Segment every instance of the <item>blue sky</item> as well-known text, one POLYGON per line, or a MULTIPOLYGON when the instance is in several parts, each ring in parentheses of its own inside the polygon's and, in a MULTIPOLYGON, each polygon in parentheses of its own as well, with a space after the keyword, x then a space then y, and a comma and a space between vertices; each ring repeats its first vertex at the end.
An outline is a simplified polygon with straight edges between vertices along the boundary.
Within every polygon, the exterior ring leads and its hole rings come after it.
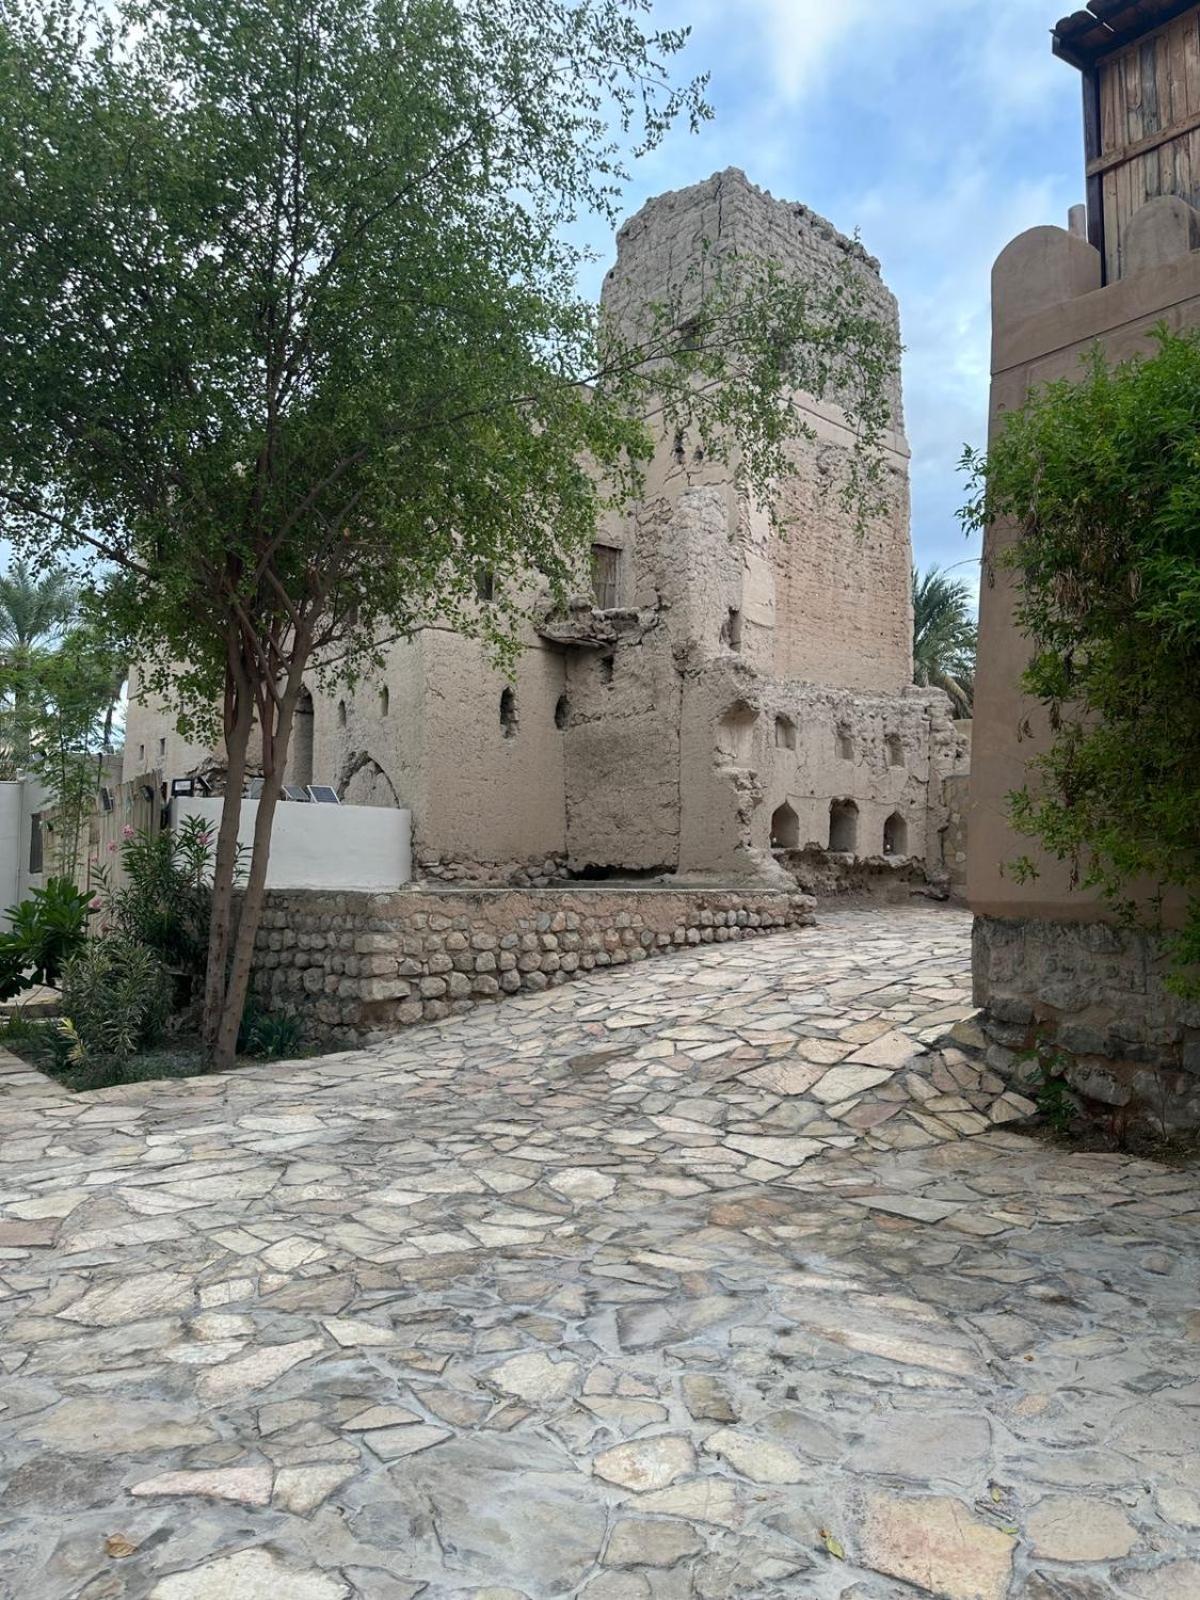
MULTIPOLYGON (((913 542, 918 564, 956 565, 974 556, 954 517, 963 495, 957 464, 964 443, 982 444, 986 425, 989 342, 989 275, 994 258, 1014 235, 1038 223, 1066 224, 1067 207, 1084 199, 1079 75, 1051 56, 1049 30, 1069 6, 1050 0, 803 0, 658 0, 653 13, 659 25, 693 25, 685 63, 690 71, 710 70, 715 119, 696 137, 681 130, 637 166, 627 211, 653 194, 693 182, 732 164, 780 198, 803 201, 847 233, 858 228, 899 300, 904 341, 907 427, 913 454, 913 542)), ((956 575, 977 583, 977 568, 958 565, 956 575)))

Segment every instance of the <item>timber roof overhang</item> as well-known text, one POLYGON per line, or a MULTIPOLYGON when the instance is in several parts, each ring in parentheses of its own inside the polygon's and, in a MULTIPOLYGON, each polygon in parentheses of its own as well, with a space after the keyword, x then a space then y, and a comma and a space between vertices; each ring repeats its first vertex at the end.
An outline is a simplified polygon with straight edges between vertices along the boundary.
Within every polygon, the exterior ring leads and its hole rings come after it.
POLYGON ((1082 71, 1092 71, 1105 57, 1131 44, 1196 7, 1196 0, 1090 0, 1088 7, 1063 18, 1054 28, 1052 37, 1054 54, 1082 71))

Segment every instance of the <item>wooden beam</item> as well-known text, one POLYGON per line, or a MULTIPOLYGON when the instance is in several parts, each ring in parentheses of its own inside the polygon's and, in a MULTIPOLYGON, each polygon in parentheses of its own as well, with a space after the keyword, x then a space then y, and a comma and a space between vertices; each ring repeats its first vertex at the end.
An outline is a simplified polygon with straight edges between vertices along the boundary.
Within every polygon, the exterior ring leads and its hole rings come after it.
POLYGON ((1103 133, 1102 129, 1099 70, 1094 66, 1082 73, 1085 155, 1087 175, 1086 193, 1089 241, 1100 255, 1102 285, 1107 281, 1107 256, 1106 250, 1103 175, 1092 173, 1092 167, 1101 157, 1103 133))
POLYGON ((1195 113, 1169 128, 1156 131, 1122 149, 1089 160, 1086 169, 1088 178, 1102 177, 1104 173, 1139 157, 1150 153, 1173 140, 1200 129, 1200 113, 1195 113))
POLYGON ((1053 52, 1081 71, 1157 31, 1196 7, 1196 0, 1094 0, 1088 12, 1077 12, 1060 20, 1053 31, 1053 52))

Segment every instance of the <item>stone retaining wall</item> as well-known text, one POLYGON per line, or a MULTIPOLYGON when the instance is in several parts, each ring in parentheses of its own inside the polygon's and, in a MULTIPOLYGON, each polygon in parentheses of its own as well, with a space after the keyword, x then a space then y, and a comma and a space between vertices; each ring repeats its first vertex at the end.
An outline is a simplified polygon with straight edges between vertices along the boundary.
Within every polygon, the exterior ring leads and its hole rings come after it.
POLYGON ((763 890, 637 889, 626 886, 561 890, 436 890, 418 886, 389 894, 278 892, 269 894, 258 938, 254 982, 256 992, 266 1004, 294 1008, 304 1019, 309 1043, 349 1044, 421 1021, 436 1020, 515 993, 540 991, 591 970, 637 962, 681 948, 740 940, 813 922, 813 899, 798 892, 763 890))
POLYGON ((973 934, 974 999, 983 1010, 979 1022, 987 1041, 987 1063, 1004 1076, 1026 1084, 1041 1071, 1034 1052, 1040 1047, 1079 1095, 1121 1114, 1121 1120, 1144 1120, 1176 1129, 1200 1127, 1200 1005, 1185 1003, 1165 988, 1166 968, 1159 942, 1149 934, 1098 923, 1069 923, 976 916, 973 934))

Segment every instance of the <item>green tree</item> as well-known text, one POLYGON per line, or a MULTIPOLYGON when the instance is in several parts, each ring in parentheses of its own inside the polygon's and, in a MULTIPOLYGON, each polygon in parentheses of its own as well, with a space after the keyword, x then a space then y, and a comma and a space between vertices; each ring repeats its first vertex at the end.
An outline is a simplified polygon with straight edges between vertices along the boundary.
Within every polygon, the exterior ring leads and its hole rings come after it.
POLYGON ((56 648, 27 649, 15 666, 0 665, 0 689, 12 702, 11 719, 14 740, 23 751, 23 769, 43 783, 54 801, 53 854, 55 870, 64 877, 76 877, 82 864, 86 824, 93 810, 102 774, 102 759, 109 746, 112 723, 114 686, 121 678, 120 651, 82 620, 60 637, 56 648))
POLYGON ((0 724, 3 728, 4 768, 7 776, 14 777, 24 770, 29 761, 29 735, 28 671, 35 653, 60 641, 64 629, 77 613, 79 602, 79 582, 66 572, 52 569, 36 577, 27 563, 16 559, 0 579, 0 673, 4 674, 11 698, 0 714, 0 724))
POLYGON ((653 148, 675 121, 707 118, 702 81, 672 81, 685 30, 653 30, 644 0, 51 0, 10 0, 0 31, 0 493, 10 536, 35 555, 83 544, 112 566, 107 601, 115 632, 130 639, 148 688, 172 695, 190 732, 219 704, 229 775, 217 847, 204 1025, 218 1064, 232 1060, 261 907, 274 811, 304 677, 352 680, 378 663, 380 643, 432 619, 479 636, 505 660, 538 588, 568 590, 605 508, 633 497, 654 440, 642 417, 734 458, 746 487, 766 493, 804 423, 794 393, 838 396, 861 440, 843 491, 865 515, 884 491, 879 448, 896 343, 869 314, 851 263, 834 283, 786 282, 769 262, 707 260, 672 303, 648 307, 640 329, 611 328, 577 292, 580 218, 616 219, 629 158, 653 148), (258 729, 264 777, 248 880, 235 917, 235 847, 249 745, 258 729), (495 574, 494 603, 477 605, 478 570, 495 574))
POLYGON ((967 584, 952 579, 935 565, 922 574, 914 567, 912 573, 914 683, 940 688, 950 697, 957 717, 972 716, 977 630, 967 584))
MULTIPOLYGON (((1024 407, 1007 415, 985 458, 968 454, 974 489, 963 519, 993 545, 997 523, 1012 534, 1000 559, 1017 574, 1016 620, 1033 647, 1023 686, 1047 708, 1050 743, 1029 763, 1030 782, 1008 798, 1016 827, 1072 866, 1073 884, 1097 888, 1120 918, 1154 928, 1161 926, 1161 896, 1180 890, 1187 907, 1184 924, 1169 937, 1178 990, 1200 995, 1200 452, 1200 332, 1177 337, 1161 329, 1153 355, 1113 366, 1097 351, 1076 381, 1062 380, 1034 392, 1024 407)), ((1013 865, 1020 878, 1035 873, 1025 858, 1013 865)))

